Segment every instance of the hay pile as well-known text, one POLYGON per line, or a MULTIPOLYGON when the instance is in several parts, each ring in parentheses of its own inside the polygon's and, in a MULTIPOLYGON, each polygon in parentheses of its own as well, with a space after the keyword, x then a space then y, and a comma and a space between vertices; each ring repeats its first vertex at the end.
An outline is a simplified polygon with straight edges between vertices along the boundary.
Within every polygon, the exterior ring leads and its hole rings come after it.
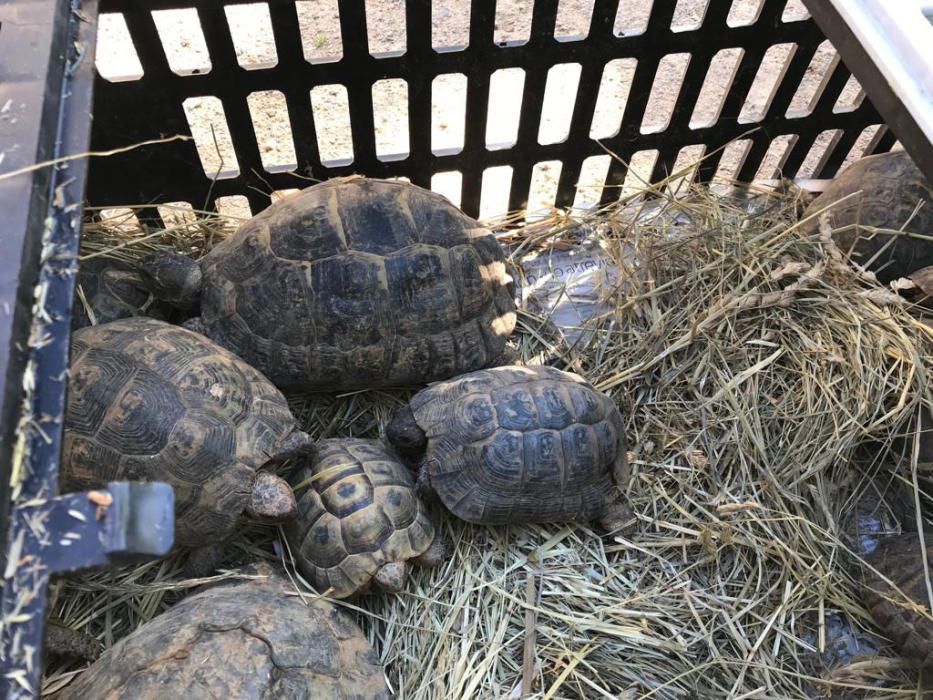
MULTIPOLYGON (((481 528, 435 513, 453 547, 448 562, 436 571, 417 570, 403 595, 365 598, 350 605, 382 657, 391 687, 399 699, 519 698, 524 678, 534 698, 769 698, 838 697, 863 687, 884 698, 916 697, 917 678, 879 638, 880 656, 834 660, 834 630, 843 623, 867 636, 872 629, 853 577, 858 506, 873 494, 884 528, 900 526, 885 506, 893 484, 911 479, 909 444, 901 440, 922 402, 929 402, 930 332, 901 300, 843 263, 827 235, 802 236, 794 195, 758 194, 749 214, 749 198, 697 192, 684 199, 663 199, 650 215, 638 209, 638 198, 586 215, 586 223, 621 270, 614 286, 605 290, 611 311, 591 321, 588 345, 569 349, 556 340, 546 319, 522 313, 518 341, 525 362, 551 361, 582 374, 617 401, 626 420, 632 468, 626 490, 640 523, 631 538, 606 539, 588 526, 481 528)), ((55 617, 110 644, 164 609, 199 582, 182 580, 177 559, 57 582, 52 594, 55 617)), ((296 416, 314 436, 376 436, 410 391, 291 397, 296 416)), ((255 556, 288 560, 274 529, 249 524, 230 549, 230 567, 255 556)), ((572 241, 580 223, 565 217, 508 234, 539 254, 572 241)), ((197 251, 219 234, 220 219, 182 225, 143 243, 197 251)), ((140 232, 95 223, 86 230, 88 250, 101 250, 134 240, 140 232)), ((66 684, 75 667, 54 667, 46 673, 46 691, 66 684)), ((135 256, 141 247, 131 243, 120 252, 135 256)), ((297 587, 309 591, 288 564, 297 587)))

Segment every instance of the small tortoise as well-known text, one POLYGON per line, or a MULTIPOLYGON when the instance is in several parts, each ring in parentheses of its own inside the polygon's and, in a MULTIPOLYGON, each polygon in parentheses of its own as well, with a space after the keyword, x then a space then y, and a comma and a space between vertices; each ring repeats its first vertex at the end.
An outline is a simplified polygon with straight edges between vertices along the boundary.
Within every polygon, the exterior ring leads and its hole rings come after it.
MULTIPOLYGON (((828 185, 824 192, 812 201, 803 216, 810 216, 848 195, 855 195, 851 199, 828 210, 831 227, 835 230, 834 239, 845 254, 851 252, 853 261, 873 271, 881 283, 885 284, 933 264, 933 242, 901 235, 892 243, 890 235, 876 234, 860 227, 868 227, 899 230, 906 226, 905 231, 926 236, 933 235, 933 188, 905 151, 893 151, 861 158, 852 164, 828 185), (923 206, 914 213, 921 201, 923 206)), ((814 217, 807 225, 808 232, 818 231, 819 217, 814 217)))
POLYGON ((174 315, 173 309, 168 305, 157 300, 147 288, 147 282, 139 273, 135 266, 116 258, 99 256, 79 262, 76 278, 76 292, 73 306, 71 326, 72 330, 134 316, 145 316, 161 320, 170 321, 174 315))
POLYGON ((626 528, 634 519, 621 494, 627 468, 625 441, 620 413, 612 401, 575 374, 544 366, 528 367, 509 366, 478 371, 422 389, 394 416, 386 434, 402 455, 420 461, 419 490, 427 494, 433 491, 454 515, 469 522, 488 524, 598 520, 607 531, 626 528))
POLYGON ((187 257, 157 254, 143 261, 154 293, 177 304, 200 303, 200 316, 189 324, 256 367, 279 387, 299 390, 367 388, 416 384, 496 364, 516 323, 512 278, 506 272, 504 254, 493 234, 438 194, 407 183, 355 177, 333 179, 307 188, 266 208, 197 262, 187 257))
POLYGON ((284 578, 276 574, 244 580, 226 581, 189 596, 120 640, 65 688, 61 700, 161 700, 165 698, 251 700, 270 700, 284 698, 313 698, 317 700, 387 700, 390 696, 378 657, 350 616, 320 597, 306 602, 290 593, 284 578))
MULTIPOLYGON (((286 481, 260 469, 269 462, 314 451, 311 438, 299 430, 283 395, 265 377, 237 357, 194 332, 153 319, 133 317, 76 331, 72 337, 72 359, 62 458, 62 490, 84 490, 115 480, 165 481, 174 487, 176 508, 175 543, 188 548, 219 544, 230 536, 242 511, 271 522, 294 518, 297 503, 286 481)), ((188 562, 190 573, 207 573, 219 551, 213 546, 188 562)))
MULTIPOLYGON (((877 570, 894 584, 895 589, 881 577, 868 570, 865 578, 863 596, 875 622, 884 634, 895 643, 901 654, 927 668, 933 669, 933 617, 931 613, 927 583, 928 570, 924 565, 920 539, 917 533, 906 533, 901 535, 883 538, 873 552, 865 557, 865 561, 877 570)), ((925 537, 927 562, 933 562, 933 532, 926 532, 925 537)))
POLYGON ((407 469, 393 452, 378 441, 358 439, 326 439, 317 443, 317 457, 307 462, 292 475, 298 495, 298 518, 284 527, 298 567, 322 591, 332 587, 331 596, 345 598, 368 589, 373 581, 384 590, 398 592, 404 588, 407 575, 407 560, 426 566, 437 566, 442 562, 445 551, 444 542, 428 518, 422 504, 415 494, 413 481, 407 469))

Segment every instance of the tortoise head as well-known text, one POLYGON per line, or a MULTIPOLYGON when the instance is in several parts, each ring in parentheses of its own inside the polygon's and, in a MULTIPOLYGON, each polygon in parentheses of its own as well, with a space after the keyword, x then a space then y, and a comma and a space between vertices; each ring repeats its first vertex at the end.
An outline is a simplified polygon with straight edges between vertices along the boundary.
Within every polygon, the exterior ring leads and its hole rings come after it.
POLYGON ((268 472, 262 471, 257 474, 246 510, 248 515, 252 518, 266 522, 282 522, 294 519, 297 515, 297 503, 291 487, 284 479, 268 472))
POLYGON ((410 406, 405 406, 396 413, 386 429, 386 436, 388 440, 403 458, 410 464, 416 464, 424 454, 427 446, 427 436, 418 424, 410 406))
POLYGON ((158 298, 182 309, 189 310, 196 309, 199 303, 202 284, 202 272, 198 262, 187 256, 163 251, 159 251, 143 258, 140 262, 140 274, 147 288, 158 298))

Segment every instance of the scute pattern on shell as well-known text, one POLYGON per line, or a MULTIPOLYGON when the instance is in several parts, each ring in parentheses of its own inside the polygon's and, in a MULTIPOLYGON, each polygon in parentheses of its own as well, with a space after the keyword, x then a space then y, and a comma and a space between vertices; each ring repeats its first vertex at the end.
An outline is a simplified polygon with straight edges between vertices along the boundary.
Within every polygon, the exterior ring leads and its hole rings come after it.
MULTIPOLYGON (((867 264, 883 247, 887 248, 871 266, 883 284, 933 264, 933 245, 928 241, 900 236, 892 245, 889 236, 858 229, 854 224, 896 230, 900 229, 909 221, 906 231, 933 236, 933 188, 905 151, 895 151, 859 158, 829 184, 822 194, 809 205, 803 216, 808 216, 849 195, 861 192, 850 200, 834 207, 828 212, 832 229, 850 227, 833 235, 835 240, 844 253, 853 250, 852 260, 860 264, 867 264), (915 209, 922 200, 923 206, 915 215, 915 209)), ((814 232, 818 229, 819 221, 814 217, 807 230, 814 232)))
POLYGON ((298 389, 347 388, 402 385, 444 378, 492 364, 501 355, 516 320, 512 278, 507 274, 502 250, 490 232, 438 194, 405 183, 359 178, 334 178, 299 192, 259 213, 203 258, 202 318, 209 336, 263 371, 278 386, 298 389))
POLYGON ((378 569, 386 563, 406 561, 425 552, 434 540, 435 530, 415 492, 413 480, 407 469, 391 450, 377 441, 358 439, 327 439, 317 442, 317 458, 312 462, 306 460, 292 476, 295 485, 306 484, 306 491, 298 493, 299 518, 285 526, 285 532, 299 567, 321 592, 332 586, 331 597, 345 598, 367 588, 378 569))
MULTIPOLYGON (((903 656, 918 661, 926 668, 933 668, 933 620, 930 615, 925 569, 918 535, 914 533, 885 538, 874 551, 865 559, 899 588, 903 595, 869 570, 865 583, 864 598, 875 622, 885 635, 894 642, 903 656), (926 614, 920 613, 918 608, 922 608, 926 614), (912 600, 905 600, 904 595, 912 600)), ((925 535, 928 561, 933 561, 933 531, 925 535)))
POLYGON ((433 488, 455 516, 474 523, 545 522, 556 520, 590 521, 601 516, 608 501, 618 494, 612 471, 617 452, 625 449, 621 417, 615 404, 577 375, 549 367, 501 367, 478 371, 423 389, 411 399, 412 413, 429 440, 424 462, 433 488))
POLYGON ((270 700, 282 698, 313 698, 323 700, 386 700, 390 697, 377 656, 358 627, 347 614, 321 598, 306 605, 299 597, 287 595, 285 583, 279 576, 221 584, 190 596, 119 641, 65 689, 63 699, 140 700, 226 698, 240 700, 270 700))
POLYGON ((248 501, 256 471, 297 427, 283 395, 255 369, 199 334, 154 319, 132 318, 79 330, 72 335, 71 368, 62 457, 62 484, 65 491, 94 488, 113 480, 167 480, 174 486, 176 503, 176 542, 186 547, 221 541, 230 533, 248 501))

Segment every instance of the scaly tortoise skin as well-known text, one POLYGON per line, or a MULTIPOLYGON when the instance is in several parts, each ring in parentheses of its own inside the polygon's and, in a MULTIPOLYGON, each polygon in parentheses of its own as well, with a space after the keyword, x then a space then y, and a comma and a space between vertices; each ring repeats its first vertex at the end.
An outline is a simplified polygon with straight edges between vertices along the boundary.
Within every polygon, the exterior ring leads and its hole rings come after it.
POLYGON ((386 591, 397 592, 405 587, 408 560, 420 565, 437 566, 442 562, 445 546, 415 493, 413 480, 406 467, 390 449, 378 441, 359 439, 326 439, 318 442, 316 458, 306 461, 293 473, 292 483, 296 485, 298 500, 298 517, 284 528, 297 566, 322 593, 331 587, 329 595, 336 598, 346 598, 369 589, 372 583, 386 591))
MULTIPOLYGON (((848 195, 859 192, 850 201, 837 205, 828 211, 832 229, 849 228, 834 233, 834 240, 845 254, 851 250, 853 262, 865 265, 890 241, 890 236, 862 230, 857 225, 899 230, 910 220, 904 231, 928 236, 933 234, 933 188, 904 150, 862 157, 853 163, 828 185, 826 189, 805 210, 804 217, 813 214, 848 195), (923 205, 911 220, 911 216, 921 200, 923 205)), ((885 284, 933 264, 933 242, 901 235, 867 268, 874 272, 881 283, 885 284)), ((805 226, 808 233, 817 232, 820 218, 815 217, 805 226)))
POLYGON ((72 334, 71 365, 62 457, 62 489, 72 491, 94 488, 115 480, 167 481, 174 487, 176 511, 175 542, 182 547, 197 547, 222 542, 232 533, 243 510, 272 521, 293 518, 297 507, 290 487, 283 479, 259 470, 270 461, 313 451, 312 439, 299 430, 283 395, 263 375, 232 354, 194 332, 153 319, 132 318, 79 330, 72 334))
POLYGON ((71 327, 73 331, 87 326, 106 323, 128 317, 143 316, 169 321, 174 314, 171 307, 157 300, 147 289, 146 281, 132 264, 112 257, 100 256, 80 261, 76 277, 76 292, 72 312, 71 327), (93 324, 87 306, 95 318, 93 324), (84 296, 84 301, 79 297, 78 288, 84 296))
MULTIPOLYGON (((920 537, 915 533, 907 533, 884 538, 873 552, 865 557, 866 561, 896 585, 900 593, 867 568, 863 591, 864 600, 877 626, 893 642, 904 657, 912 660, 927 668, 933 669, 933 617, 931 617, 926 577, 920 546, 920 537)), ((933 532, 927 532, 925 537, 928 562, 933 562, 933 532)))
POLYGON ((386 700, 390 697, 378 657, 350 616, 320 597, 306 602, 296 595, 289 595, 286 582, 277 574, 269 577, 223 582, 186 598, 116 643, 66 688, 61 700, 161 700, 165 698, 251 700, 277 700, 281 698, 313 698, 317 700, 386 700))
POLYGON ((440 195, 408 183, 353 177, 327 180, 277 202, 243 224, 233 236, 217 245, 197 263, 181 256, 156 255, 144 261, 153 291, 180 304, 200 297, 200 316, 195 327, 263 372, 279 387, 298 390, 368 388, 417 384, 496 364, 516 323, 512 278, 506 272, 503 251, 491 233, 440 195))
POLYGON ((412 398, 408 407, 398 412, 386 431, 389 439, 404 456, 420 460, 419 486, 430 494, 432 490, 455 516, 472 523, 493 524, 598 520, 609 531, 627 527, 633 519, 620 491, 626 477, 626 446, 620 413, 613 402, 577 375, 546 366, 530 367, 508 366, 478 371, 424 388, 412 398))

